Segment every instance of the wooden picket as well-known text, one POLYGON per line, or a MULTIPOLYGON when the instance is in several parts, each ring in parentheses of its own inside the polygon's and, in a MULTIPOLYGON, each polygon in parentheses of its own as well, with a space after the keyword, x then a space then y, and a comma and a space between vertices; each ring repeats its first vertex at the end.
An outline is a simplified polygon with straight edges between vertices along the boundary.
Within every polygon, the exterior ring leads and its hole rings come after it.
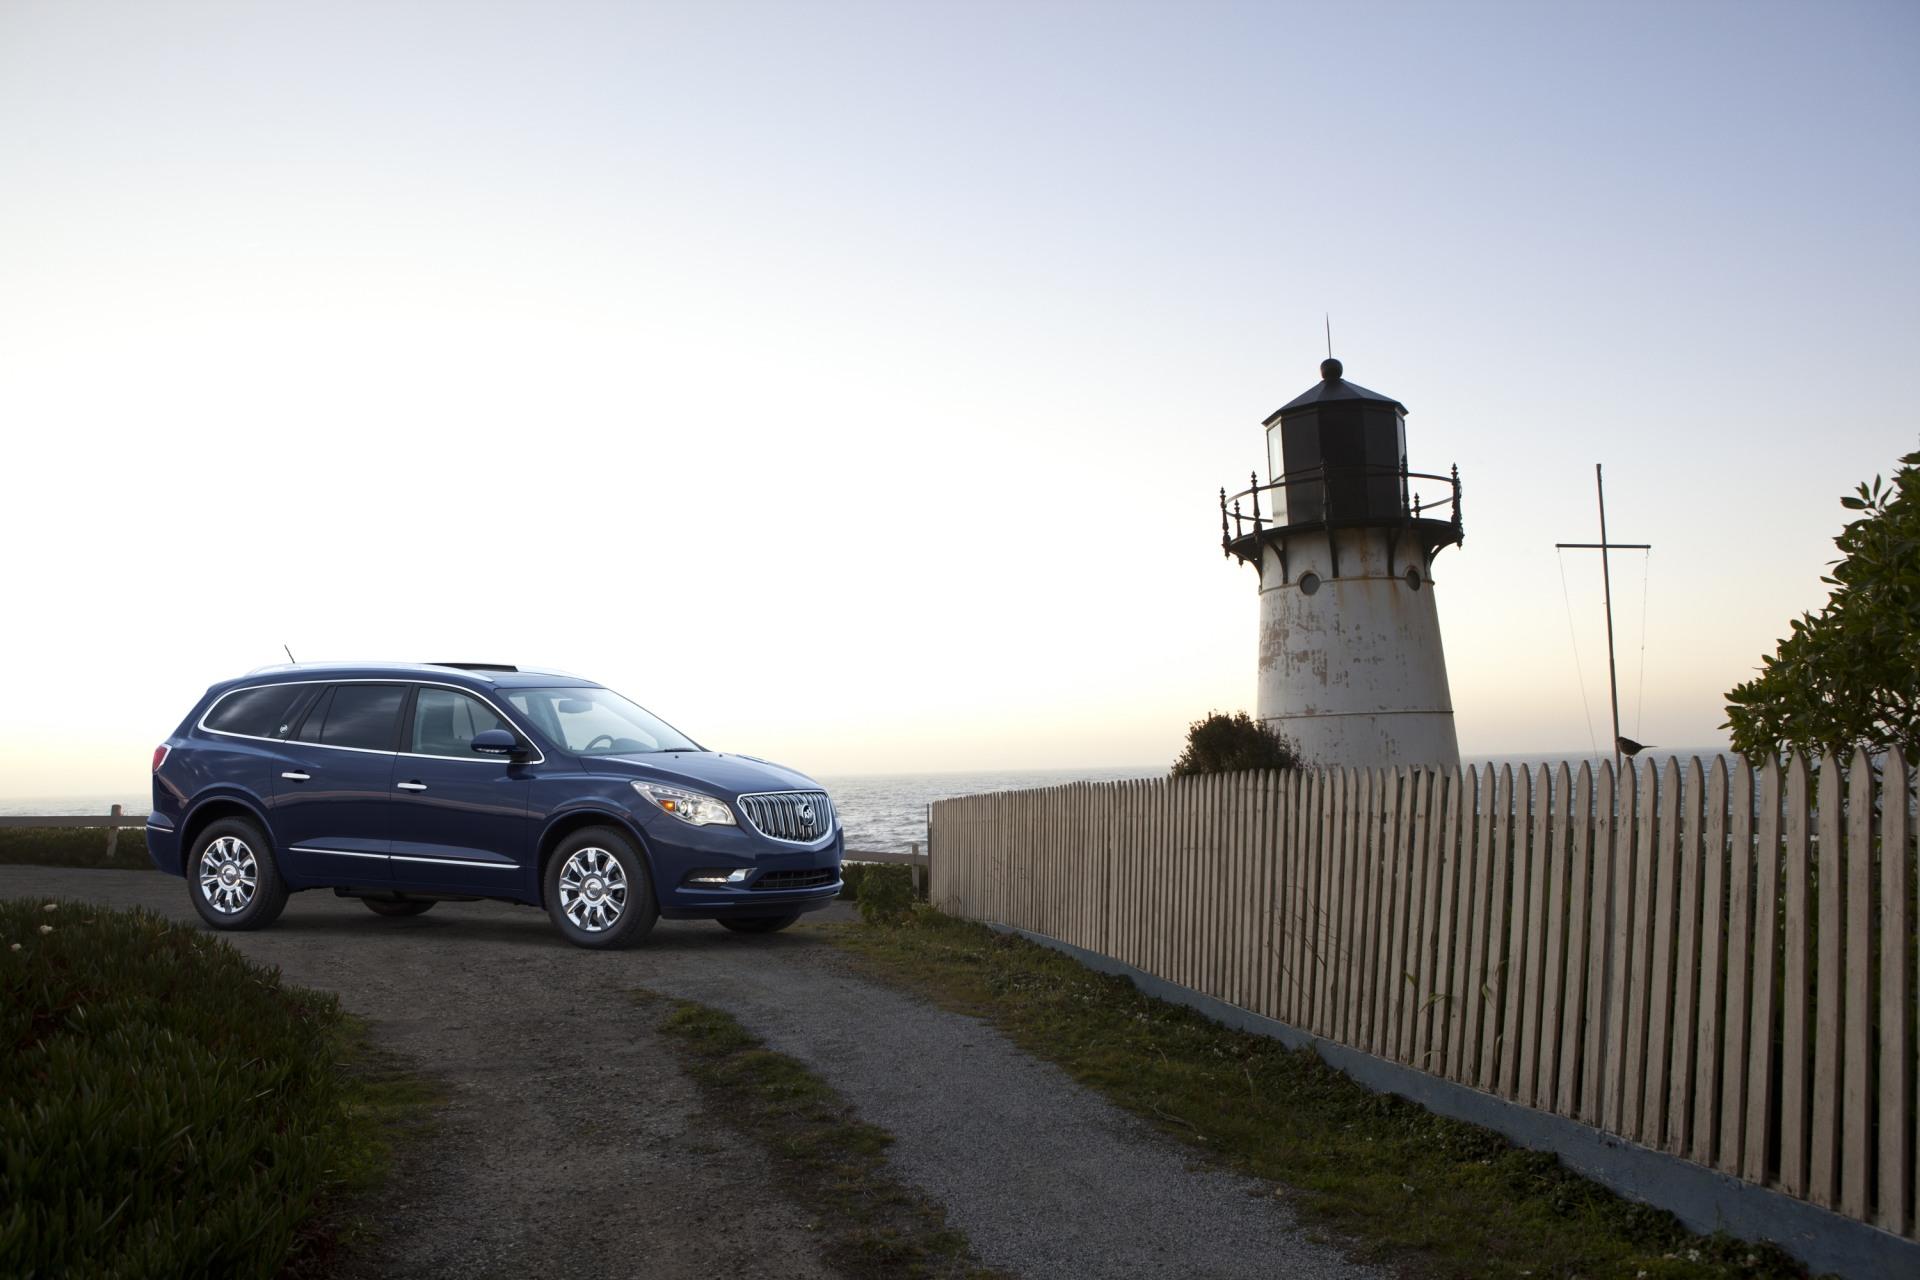
POLYGON ((1485 816, 1490 830, 1488 852, 1490 871, 1489 921, 1484 960, 1479 969, 1484 1004, 1477 1076, 1479 1088, 1497 1091, 1502 1015, 1506 985, 1507 910, 1509 881, 1508 841, 1511 829, 1512 769, 1504 764, 1494 778, 1493 801, 1485 816))
POLYGON ((1316 1034, 1782 1191, 1911 1238, 1920 1222, 1915 1048, 1920 1016, 1913 896, 1919 871, 1911 762, 1896 751, 1768 762, 1674 760, 1615 773, 1611 766, 1293 771, 1061 786, 940 801, 932 809, 929 896, 941 909, 1059 939, 1316 1034))
POLYGON ((1896 747, 1883 763, 1879 933, 1880 957, 1880 1049, 1878 1111, 1879 1120, 1877 1225, 1896 1234, 1906 1231, 1920 1219, 1920 1205, 1914 1204, 1916 1147, 1914 1091, 1915 983, 1906 949, 1897 940, 1914 937, 1915 923, 1909 898, 1914 889, 1908 765, 1902 752, 1896 747))
POLYGON ((1626 975, 1628 1002, 1620 1120, 1622 1133, 1638 1140, 1644 1127, 1648 1010, 1652 994, 1652 973, 1658 902, 1657 852, 1653 843, 1660 785, 1657 770, 1649 768, 1642 774, 1636 767, 1630 775, 1638 792, 1631 838, 1634 846, 1634 872, 1630 933, 1623 971, 1626 975))
POLYGON ((1851 1218, 1868 1218, 1871 1119, 1868 1097, 1870 1087, 1872 1016, 1869 1006, 1873 967, 1870 946, 1874 819, 1872 768, 1864 753, 1856 754, 1848 783, 1848 823, 1844 865, 1845 893, 1843 942, 1846 952, 1842 1023, 1842 1056, 1838 1144, 1840 1210, 1851 1218))
POLYGON ((1841 769, 1830 752, 1820 762, 1818 786, 1818 838, 1813 896, 1817 904, 1815 1025, 1812 1037, 1813 1065, 1810 1081, 1812 1100, 1809 1128, 1808 1197, 1819 1204, 1831 1206, 1836 1200, 1838 1165, 1837 1095, 1842 1079, 1839 1068, 1843 934, 1842 823, 1841 769))
POLYGON ((1577 1099, 1580 1085, 1581 1047, 1588 1025, 1587 982, 1593 884, 1592 841, 1593 778, 1591 768, 1584 762, 1569 784, 1569 815, 1567 934, 1561 1005, 1561 1026, 1554 1110, 1569 1117, 1579 1114, 1577 1099))
POLYGON ((1587 1017, 1582 1068, 1583 1080, 1577 1118, 1590 1125, 1600 1125, 1603 1113, 1604 1081, 1611 1072, 1607 1053, 1609 996, 1613 982, 1608 960, 1614 937, 1613 917, 1620 904, 1615 892, 1612 847, 1615 816, 1615 774, 1611 765, 1603 762, 1595 780, 1592 832, 1592 909, 1587 971, 1587 1017))
MULTIPOLYGON (((1775 1043, 1781 1043, 1786 975, 1778 939, 1784 936, 1779 911, 1783 882, 1794 859, 1782 852, 1782 781, 1779 761, 1767 761, 1760 782, 1753 857, 1752 939, 1749 948, 1751 997, 1747 1030, 1747 1053, 1733 1068, 1747 1072, 1740 1175, 1749 1182, 1766 1183, 1769 1170, 1769 1137, 1779 1129, 1774 1117, 1780 1100, 1774 1082, 1775 1043)), ((1805 785, 1803 772, 1797 788, 1804 832, 1805 785)), ((1804 840, 1798 862, 1804 872, 1804 840)), ((1804 956, 1804 951, 1788 946, 1788 953, 1804 956)))
MULTIPOLYGON (((1539 826, 1544 838, 1543 876, 1546 884, 1545 947, 1540 974, 1541 986, 1537 1035, 1528 1038, 1537 1062, 1527 1073, 1532 1091, 1527 1103, 1545 1110, 1558 1110, 1556 1099, 1560 1045, 1560 1031, 1565 984, 1567 902, 1569 891, 1569 806, 1573 795, 1568 768, 1564 763, 1541 788, 1544 800, 1539 826)), ((1550 777, 1543 765, 1542 779, 1550 777)))
POLYGON ((1678 911, 1672 951, 1672 1012, 1663 1136, 1664 1149, 1675 1154, 1686 1154, 1690 1147, 1694 1075, 1701 940, 1699 936, 1701 884, 1704 858, 1701 827, 1705 788, 1701 766, 1697 757, 1686 766, 1684 788, 1678 766, 1674 769, 1672 806, 1678 841, 1678 911))
MULTIPOLYGON (((1808 962, 1814 940, 1810 934, 1809 882, 1810 824, 1808 773, 1805 758, 1797 754, 1790 761, 1787 784, 1783 959, 1781 1052, 1780 1149, 1780 1185, 1791 1194, 1804 1195, 1808 1188, 1808 1044, 1810 1019, 1808 962)), ((1750 1142, 1761 1136, 1749 1134, 1750 1142)))
POLYGON ((1525 1105, 1535 1105, 1541 1030, 1542 994, 1546 964, 1551 868, 1550 777, 1545 766, 1540 766, 1532 786, 1531 809, 1526 818, 1528 837, 1522 844, 1528 866, 1527 926, 1520 994, 1518 1049, 1514 1097, 1525 1105))
MULTIPOLYGON (((1725 1012, 1722 1002, 1730 946, 1728 936, 1726 824, 1727 814, 1727 771, 1724 761, 1716 758, 1704 782, 1701 813, 1701 913, 1698 938, 1700 977, 1696 1022, 1693 1092, 1687 1155, 1699 1164, 1715 1163, 1718 1113, 1715 1104, 1721 1083, 1720 1058, 1725 1012)), ((1698 789, 1702 786, 1696 758, 1689 773, 1689 786, 1698 789)))
MULTIPOLYGON (((1679 863, 1678 826, 1678 796, 1680 780, 1676 762, 1670 762, 1655 801, 1659 813, 1652 833, 1654 894, 1651 900, 1649 980, 1647 986, 1647 1023, 1643 1099, 1639 1140, 1648 1147, 1663 1147, 1672 1026, 1674 949, 1678 910, 1677 904, 1679 863)), ((1650 769, 1650 778, 1658 772, 1650 769)))
POLYGON ((1637 1069, 1628 1066, 1629 1023, 1632 985, 1635 904, 1645 899, 1635 888, 1634 819, 1638 789, 1638 773, 1629 768, 1618 775, 1617 809, 1611 824, 1610 837, 1613 877, 1607 979, 1608 994, 1604 1035, 1601 1128, 1624 1134, 1630 1128, 1625 1117, 1625 1098, 1630 1091, 1627 1084, 1638 1079, 1637 1069))

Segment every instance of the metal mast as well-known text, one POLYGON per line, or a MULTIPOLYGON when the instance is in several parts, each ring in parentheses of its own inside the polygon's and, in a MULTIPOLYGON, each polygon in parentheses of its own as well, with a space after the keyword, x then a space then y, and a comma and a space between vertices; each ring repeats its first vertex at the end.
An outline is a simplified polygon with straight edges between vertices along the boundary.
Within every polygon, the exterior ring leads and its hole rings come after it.
POLYGON ((1616 772, 1622 768, 1622 755, 1618 700, 1617 668, 1610 584, 1610 551, 1614 549, 1631 549, 1650 550, 1651 544, 1616 544, 1608 542, 1605 512, 1602 466, 1597 462, 1595 466, 1600 532, 1600 543, 1556 543, 1556 549, 1598 549, 1601 553, 1603 575, 1612 718, 1616 772))

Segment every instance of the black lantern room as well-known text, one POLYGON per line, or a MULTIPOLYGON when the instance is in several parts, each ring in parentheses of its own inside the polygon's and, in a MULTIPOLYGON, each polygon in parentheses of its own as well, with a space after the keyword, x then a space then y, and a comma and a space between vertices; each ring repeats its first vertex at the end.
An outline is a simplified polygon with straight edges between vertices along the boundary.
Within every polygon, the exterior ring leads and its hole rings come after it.
MULTIPOLYGON (((1282 581, 1287 580, 1285 540, 1292 535, 1321 528, 1331 540, 1334 529, 1395 528, 1410 536, 1427 564, 1441 547, 1463 542, 1458 469, 1447 475, 1412 472, 1408 467, 1404 404, 1344 379, 1341 361, 1330 357, 1321 364, 1322 381, 1266 418, 1269 467, 1265 484, 1255 474, 1251 487, 1235 495, 1221 490, 1222 550, 1258 565, 1263 545, 1276 544, 1281 551, 1282 581)), ((1397 537, 1389 545, 1389 562, 1399 556, 1397 537)))
POLYGON ((1335 520, 1343 523, 1398 522, 1407 510, 1405 407, 1396 400, 1345 380, 1340 360, 1329 358, 1321 363, 1322 381, 1266 418, 1271 481, 1286 483, 1273 491, 1275 522, 1281 525, 1335 520))

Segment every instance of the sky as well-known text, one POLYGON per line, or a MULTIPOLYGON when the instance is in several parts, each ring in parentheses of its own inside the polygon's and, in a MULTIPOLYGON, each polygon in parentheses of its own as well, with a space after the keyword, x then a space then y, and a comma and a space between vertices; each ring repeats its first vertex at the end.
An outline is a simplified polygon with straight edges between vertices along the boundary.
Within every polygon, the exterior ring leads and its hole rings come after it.
POLYGON ((1582 752, 1609 738, 1598 556, 1552 545, 1596 539, 1592 467, 1605 464, 1610 534, 1655 548, 1614 558, 1624 731, 1655 745, 1718 746, 1725 690, 1751 673, 1797 613, 1820 606, 1843 493, 1920 445, 1907 387, 1920 332, 1920 6, 1885 4, 392 3, 278 4, 0 3, 0 526, 8 592, 0 798, 145 793, 148 758, 209 684, 284 657, 512 661, 592 675, 701 739, 820 773, 1165 764, 1206 711, 1254 707, 1258 576, 1219 552, 1218 494, 1265 465, 1261 419, 1316 381, 1326 319, 1349 378, 1404 402, 1412 467, 1462 472, 1466 539, 1433 567, 1463 754, 1582 752))

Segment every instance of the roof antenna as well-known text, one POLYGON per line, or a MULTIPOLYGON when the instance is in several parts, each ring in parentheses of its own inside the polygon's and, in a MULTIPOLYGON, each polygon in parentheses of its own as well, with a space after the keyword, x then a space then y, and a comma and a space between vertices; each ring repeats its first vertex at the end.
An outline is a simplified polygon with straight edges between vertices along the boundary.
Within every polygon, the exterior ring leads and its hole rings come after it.
POLYGON ((1331 344, 1330 323, 1330 313, 1323 313, 1326 329, 1327 351, 1328 358, 1331 359, 1333 355, 1331 344))
POLYGON ((283 642, 283 649, 287 654, 290 664, 297 665, 297 661, 292 654, 289 646, 283 642))

